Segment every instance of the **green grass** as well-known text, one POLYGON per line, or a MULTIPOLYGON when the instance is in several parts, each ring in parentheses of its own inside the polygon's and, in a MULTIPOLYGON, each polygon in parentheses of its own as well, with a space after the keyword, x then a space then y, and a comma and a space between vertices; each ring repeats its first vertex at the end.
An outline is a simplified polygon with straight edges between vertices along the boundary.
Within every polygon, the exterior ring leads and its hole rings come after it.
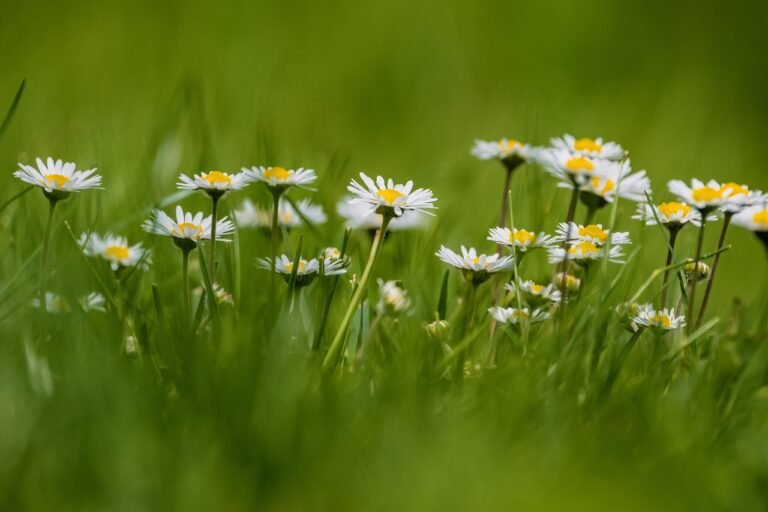
MULTIPOLYGON (((97 2, 21 2, 3 6, 0 21, 0 116, 11 105, 23 78, 27 83, 11 121, 0 125, 0 330, 0 510, 305 510, 310 509, 763 510, 768 499, 768 375, 766 267, 759 243, 745 230, 731 229, 706 321, 696 349, 678 347, 685 337, 642 334, 610 388, 607 383, 630 336, 614 313, 665 260, 661 232, 630 220, 634 205, 621 203, 615 226, 632 234, 633 261, 596 274, 557 332, 553 321, 532 329, 527 347, 513 331, 499 337, 499 365, 462 378, 442 373, 445 351, 423 328, 438 307, 445 266, 432 255, 441 243, 495 248, 483 239, 498 217, 502 170, 467 155, 473 138, 517 137, 540 145, 565 132, 605 136, 629 148, 635 169, 647 168, 659 199, 669 178, 714 178, 768 188, 762 168, 766 127, 765 70, 752 59, 768 50, 762 27, 766 7, 745 2, 670 5, 666 2, 436 2, 365 3, 139 2, 114 7, 97 2), (402 280, 414 302, 414 315, 378 322, 362 365, 324 374, 319 367, 351 293, 348 276, 340 278, 320 353, 308 355, 305 330, 319 323, 322 285, 316 282, 302 293, 306 309, 285 310, 286 286, 278 281, 280 315, 269 316, 269 274, 255 267, 254 258, 269 255, 270 240, 258 231, 240 230, 233 243, 217 249, 219 281, 235 295, 236 305, 220 307, 220 335, 205 314, 198 335, 182 335, 180 254, 170 241, 147 235, 139 227, 154 205, 209 211, 204 195, 177 193, 177 173, 272 163, 317 169, 317 193, 291 192, 320 202, 332 218, 324 226, 293 231, 280 249, 293 256, 301 235, 305 256, 343 241, 345 233, 333 208, 357 170, 379 173, 434 189, 440 210, 425 232, 394 233, 385 243, 373 277, 402 280), (116 287, 107 267, 80 254, 71 233, 114 230, 151 247, 156 257, 150 272, 131 274, 122 290, 144 352, 128 357, 122 350, 125 331, 115 312, 45 316, 27 306, 36 292, 47 201, 10 175, 18 163, 50 154, 100 169, 106 190, 84 192, 60 204, 54 226, 48 287, 71 300, 93 289, 114 297, 116 287)), ((511 198, 516 225, 550 231, 564 217, 568 196, 535 166, 516 174, 511 198)), ((480 288, 477 336, 468 355, 475 362, 489 341, 486 315, 492 284, 480 288)), ((446 313, 457 328, 466 285, 455 270, 447 280, 446 313)), ((360 274, 371 243, 366 233, 353 232, 347 247, 352 273, 360 274)), ((525 257, 520 276, 545 281, 552 273, 542 254, 525 257)), ((262 186, 227 195, 219 209, 226 214, 246 196, 267 205, 270 196, 262 186)), ((681 256, 693 253, 696 230, 686 228, 679 241, 681 256)), ((192 256, 192 287, 203 286, 197 251, 192 256)), ((638 297, 645 302, 658 296, 659 279, 638 297)), ((705 253, 715 249, 717 226, 706 236, 705 253)), ((608 208, 596 220, 610 223, 608 208)))

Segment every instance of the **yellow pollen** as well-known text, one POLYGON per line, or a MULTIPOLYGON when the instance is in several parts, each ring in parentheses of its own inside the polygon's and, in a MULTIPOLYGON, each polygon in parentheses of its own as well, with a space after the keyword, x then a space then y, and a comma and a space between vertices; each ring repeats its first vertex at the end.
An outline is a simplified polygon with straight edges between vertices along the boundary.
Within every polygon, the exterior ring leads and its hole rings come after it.
POLYGON ((518 147, 522 148, 522 143, 516 140, 510 139, 505 142, 500 140, 497 144, 500 151, 505 152, 512 152, 518 147))
POLYGON ((684 216, 688 215, 691 210, 690 206, 684 203, 678 202, 667 202, 659 205, 658 210, 666 217, 670 217, 676 215, 684 216))
POLYGON ((576 157, 566 161, 565 166, 569 171, 576 172, 590 171, 594 170, 594 164, 588 159, 584 157, 576 157))
POLYGON ((598 241, 601 243, 605 243, 608 235, 607 231, 603 229, 596 225, 587 225, 589 226, 580 227, 578 231, 580 237, 589 237, 598 241))
POLYGON ((610 192, 615 189, 615 184, 612 180, 605 178, 604 180, 598 177, 593 177, 591 181, 592 187, 595 191, 600 194, 606 194, 610 192))
POLYGON ((667 328, 671 326, 671 320, 668 315, 660 314, 659 314, 652 317, 651 320, 655 322, 660 324, 662 327, 667 328))
POLYGON ((293 172, 282 167, 270 167, 265 169, 263 173, 264 178, 269 179, 273 178, 278 181, 284 181, 288 179, 292 176, 293 172))
POLYGON ((587 151, 600 153, 602 149, 602 145, 598 143, 593 139, 589 138, 580 138, 574 142, 574 149, 578 151, 587 151))
POLYGON ((210 183, 208 184, 214 185, 219 183, 232 184, 232 178, 225 173, 215 170, 201 176, 210 183))
POLYGON ((580 253, 583 255, 594 254, 598 252, 598 248, 594 244, 590 242, 583 241, 569 248, 569 253, 573 255, 580 253))
POLYGON ((185 237, 192 238, 197 238, 202 234, 203 230, 202 226, 188 222, 184 222, 179 224, 178 225, 179 234, 185 237))
MULTIPOLYGON (((305 269, 307 262, 303 260, 300 260, 299 265, 299 272, 303 272, 305 269)), ((293 268, 293 262, 286 262, 284 266, 287 271, 292 272, 293 268)))
POLYGON ((753 215, 753 221, 757 224, 761 226, 768 226, 768 209, 764 209, 759 211, 753 215))
POLYGON ((50 182, 55 184, 57 188, 61 188, 71 179, 66 176, 59 174, 48 174, 44 177, 50 182))
POLYGON ((111 245, 106 248, 104 252, 107 257, 111 259, 118 260, 124 260, 130 258, 130 252, 128 247, 123 245, 111 245))
POLYGON ((710 202, 715 200, 722 199, 722 194, 720 190, 708 186, 704 186, 699 188, 693 189, 692 194, 693 199, 698 202, 710 202))
POLYGON ((524 229, 520 229, 510 233, 509 238, 510 242, 516 242, 523 245, 534 242, 536 238, 535 234, 524 229))
POLYGON ((292 219, 292 214, 290 211, 286 211, 283 215, 283 222, 286 224, 290 223, 292 219))
POLYGON ((537 284, 532 284, 530 288, 531 293, 537 295, 541 293, 543 289, 543 285, 537 284))
POLYGON ((392 205, 400 197, 404 195, 403 193, 398 191, 394 189, 379 189, 376 194, 381 197, 387 204, 392 205))
POLYGON ((473 259, 472 257, 472 261, 474 264, 478 264, 480 262, 480 258, 478 257, 474 257, 473 259))
POLYGON ((720 190, 721 193, 730 197, 738 195, 748 195, 749 191, 748 188, 737 183, 733 182, 729 182, 721 185, 720 190))

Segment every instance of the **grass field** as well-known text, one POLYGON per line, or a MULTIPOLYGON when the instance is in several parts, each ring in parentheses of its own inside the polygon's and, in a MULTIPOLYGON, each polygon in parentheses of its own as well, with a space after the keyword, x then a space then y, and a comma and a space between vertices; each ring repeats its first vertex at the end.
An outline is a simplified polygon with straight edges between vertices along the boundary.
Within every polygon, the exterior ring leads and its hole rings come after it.
MULTIPOLYGON (((543 146, 564 133, 616 140, 629 150, 634 170, 647 169, 656 199, 668 201, 667 180, 698 177, 768 189, 763 164, 768 102, 763 90, 768 71, 755 57, 768 52, 763 26, 768 7, 751 2, 527 2, 348 2, 139 2, 114 5, 102 2, 19 2, 3 5, 0 20, 0 121, 24 79, 25 87, 12 117, 0 133, 0 387, 0 510, 608 510, 764 510, 768 499, 768 276, 761 242, 745 229, 730 229, 703 329, 690 338, 685 329, 664 335, 649 330, 634 339, 615 311, 627 301, 656 302, 661 278, 636 295, 666 254, 663 230, 631 219, 636 206, 627 200, 599 211, 595 220, 631 235, 627 265, 598 263, 577 299, 563 313, 524 332, 504 327, 491 339, 487 310, 497 278, 479 288, 474 321, 465 314, 468 286, 457 269, 448 273, 446 305, 451 337, 439 341, 423 325, 436 319, 446 266, 433 254, 442 246, 472 245, 489 254, 497 249, 486 235, 498 222, 503 166, 469 156, 473 140, 510 137, 543 146), (181 253, 167 237, 149 235, 141 227, 155 207, 211 212, 206 194, 177 190, 178 175, 261 165, 314 168, 317 191, 288 190, 291 199, 309 198, 324 207, 328 222, 292 230, 277 242, 291 258, 301 242, 304 257, 343 243, 346 231, 335 206, 360 170, 429 188, 437 198, 435 216, 423 230, 392 232, 385 241, 369 283, 370 301, 353 320, 345 361, 326 370, 321 364, 352 295, 349 279, 360 277, 373 242, 367 232, 354 229, 347 243, 348 273, 339 279, 319 351, 307 349, 321 325, 322 307, 334 278, 315 281, 291 301, 281 279, 273 300, 269 272, 258 268, 255 259, 270 256, 271 238, 259 229, 236 229, 230 244, 217 243, 217 281, 234 296, 234 305, 206 306, 207 241, 191 257, 192 306, 201 322, 196 332, 183 322, 181 253), (19 165, 49 155, 101 173, 104 190, 85 190, 58 204, 54 219, 46 288, 67 298, 70 311, 51 315, 29 306, 38 294, 48 201, 12 175, 19 165), (85 231, 118 233, 153 250, 149 271, 123 272, 118 281, 105 262, 84 256, 76 239, 85 231), (378 278, 401 280, 412 301, 411 314, 377 318, 378 278), (83 312, 76 299, 94 290, 107 296, 107 312, 83 312), (483 355, 492 342, 498 343, 497 365, 489 368, 483 355), (352 351, 358 338, 368 343, 359 361, 352 351), (138 340, 138 351, 126 354, 126 335, 138 340), (455 362, 465 357, 471 362, 464 377, 455 362), (457 347, 468 339, 471 347, 457 357, 457 347)), ((515 225, 551 233, 565 217, 570 195, 537 165, 515 170, 510 200, 515 225)), ((225 194, 219 212, 228 216, 247 198, 268 208, 272 198, 263 183, 225 194)), ((521 277, 546 283, 554 271, 542 251, 522 259, 521 277)), ((678 239, 678 258, 693 257, 697 229, 690 227, 678 239)), ((703 252, 715 251, 720 222, 707 231, 703 252)))

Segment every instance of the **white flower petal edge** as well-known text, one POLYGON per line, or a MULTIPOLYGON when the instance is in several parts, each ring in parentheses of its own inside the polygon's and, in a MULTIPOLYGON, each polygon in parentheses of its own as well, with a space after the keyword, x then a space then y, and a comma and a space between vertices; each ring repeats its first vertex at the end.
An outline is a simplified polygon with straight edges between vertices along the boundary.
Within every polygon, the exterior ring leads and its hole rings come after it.
POLYGON ((348 202, 366 206, 365 210, 361 209, 361 213, 366 215, 374 213, 392 212, 396 218, 402 216, 405 211, 416 211, 434 215, 427 210, 435 209, 434 203, 437 199, 433 195, 432 190, 421 188, 413 190, 413 182, 409 180, 404 184, 397 184, 391 179, 385 180, 382 176, 377 176, 375 182, 361 171, 360 175, 363 185, 353 179, 347 189, 355 196, 348 202))
POLYGON ((46 162, 39 158, 36 159, 37 168, 32 166, 19 163, 19 170, 14 172, 14 176, 25 182, 42 188, 47 192, 59 191, 64 192, 76 192, 87 189, 100 188, 102 176, 95 174, 96 169, 80 171, 76 169, 76 163, 66 162, 48 157, 46 162))
MULTIPOLYGON (((193 215, 190 211, 185 213, 181 206, 176 206, 176 219, 172 218, 161 210, 154 210, 150 218, 144 222, 143 228, 148 232, 155 234, 177 238, 188 239, 195 241, 200 240, 209 240, 211 236, 211 228, 212 220, 211 216, 205 217, 201 211, 193 215)), ((231 241, 223 237, 234 232, 234 224, 225 217, 217 221, 216 230, 216 240, 224 242, 231 241)))

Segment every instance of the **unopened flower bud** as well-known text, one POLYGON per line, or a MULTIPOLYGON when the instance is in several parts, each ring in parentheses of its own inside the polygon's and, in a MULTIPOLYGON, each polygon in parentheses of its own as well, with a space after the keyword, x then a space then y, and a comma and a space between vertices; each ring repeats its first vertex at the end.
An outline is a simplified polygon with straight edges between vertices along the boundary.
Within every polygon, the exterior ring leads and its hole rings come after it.
POLYGON ((711 272, 711 268, 707 264, 700 260, 697 265, 693 260, 689 260, 684 264, 683 269, 686 277, 689 281, 694 279, 694 274, 698 281, 703 281, 709 279, 711 272))
POLYGON ((431 337, 441 342, 445 342, 450 335, 451 327, 449 322, 445 320, 438 320, 431 323, 425 325, 426 330, 431 337))

